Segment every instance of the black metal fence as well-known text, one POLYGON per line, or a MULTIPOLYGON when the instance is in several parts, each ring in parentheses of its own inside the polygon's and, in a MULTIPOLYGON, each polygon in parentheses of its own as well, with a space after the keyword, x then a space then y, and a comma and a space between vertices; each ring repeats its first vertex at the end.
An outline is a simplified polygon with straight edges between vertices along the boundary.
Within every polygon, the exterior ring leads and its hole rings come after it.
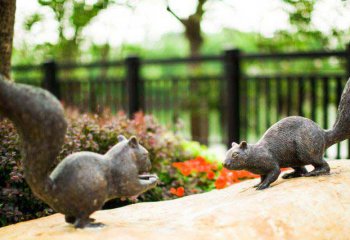
MULTIPOLYGON (((107 108, 113 112, 121 110, 128 112, 130 116, 140 110, 154 115, 163 123, 190 138, 190 128, 197 124, 191 121, 191 113, 195 107, 202 117, 208 120, 198 122, 198 128, 207 128, 210 143, 228 143, 241 140, 256 141, 269 126, 285 116, 298 115, 310 118, 326 129, 335 122, 336 110, 344 84, 350 75, 350 44, 345 51, 335 51, 259 54, 246 54, 236 49, 226 51, 221 55, 189 58, 153 59, 142 59, 138 57, 129 57, 125 61, 105 62, 98 62, 86 64, 45 62, 42 66, 18 66, 13 68, 13 75, 16 81, 45 87, 59 98, 67 106, 73 106, 83 111, 99 112, 107 108)), ((350 145, 347 141, 330 149, 328 153, 331 157, 350 158, 350 145)), ((204 142, 208 139, 198 139, 204 142)))

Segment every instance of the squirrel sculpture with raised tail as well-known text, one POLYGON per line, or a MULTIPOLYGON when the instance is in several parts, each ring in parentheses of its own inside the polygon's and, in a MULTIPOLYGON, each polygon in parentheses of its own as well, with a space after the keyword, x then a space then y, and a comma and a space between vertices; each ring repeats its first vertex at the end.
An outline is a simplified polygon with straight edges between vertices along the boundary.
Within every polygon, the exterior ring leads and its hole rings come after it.
POLYGON ((285 118, 276 123, 268 129, 260 140, 255 144, 247 144, 244 140, 240 144, 232 143, 232 147, 227 151, 225 160, 223 164, 225 168, 232 170, 246 170, 261 176, 261 182, 255 186, 259 190, 267 188, 276 180, 280 174, 280 168, 291 168, 295 170, 282 176, 285 178, 292 178, 304 176, 315 176, 329 174, 331 169, 328 164, 323 158, 325 150, 334 144, 344 140, 350 138, 350 80, 349 78, 343 91, 339 105, 337 118, 332 130, 324 130, 311 120, 303 117, 295 116, 285 118), (304 165, 311 165, 315 168, 308 173, 304 165))
POLYGON ((54 168, 53 164, 57 157, 64 141, 67 125, 61 105, 58 100, 45 90, 8 81, 0 74, 0 113, 11 120, 19 130, 22 146, 23 164, 25 179, 35 195, 49 205, 56 211, 65 215, 66 222, 73 224, 77 228, 101 226, 101 223, 95 223, 89 216, 95 211, 99 210, 107 200, 120 197, 129 197, 138 195, 156 186, 158 180, 157 176, 145 173, 150 170, 151 166, 147 150, 140 145, 135 137, 131 137, 129 140, 122 136, 118 137, 119 142, 104 155, 90 152, 80 152, 69 155, 54 168))

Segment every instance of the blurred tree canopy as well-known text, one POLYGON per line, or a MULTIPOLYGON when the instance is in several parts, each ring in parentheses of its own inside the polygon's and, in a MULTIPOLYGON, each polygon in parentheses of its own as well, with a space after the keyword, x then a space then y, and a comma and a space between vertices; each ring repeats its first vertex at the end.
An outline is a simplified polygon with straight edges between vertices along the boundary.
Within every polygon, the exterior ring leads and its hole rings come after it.
MULTIPOLYGON (((51 9, 58 24, 58 42, 56 45, 48 44, 43 45, 57 60, 74 61, 79 55, 80 45, 82 41, 81 34, 83 30, 91 21, 95 17, 104 9, 105 9, 113 2, 110 0, 99 0, 92 4, 87 3, 86 1, 64 0, 38 0, 38 3, 43 6, 51 9), (73 30, 70 33, 69 30, 73 30)), ((36 13, 29 17, 25 23, 25 29, 29 30, 37 23, 41 21, 45 21, 44 17, 38 13, 36 13)))
POLYGON ((312 15, 315 8, 316 0, 282 0, 286 5, 289 18, 289 22, 291 26, 291 30, 281 30, 276 32, 272 38, 267 38, 261 37, 258 43, 259 48, 270 52, 289 51, 296 51, 300 50, 304 51, 309 50, 324 49, 344 47, 344 42, 345 40, 343 36, 348 35, 343 31, 338 30, 334 27, 331 34, 326 34, 315 28, 312 24, 312 15))
MULTIPOLYGON (((324 33, 314 26, 312 20, 317 0, 280 0, 284 5, 289 17, 290 28, 274 32, 273 36, 266 36, 256 32, 242 32, 235 29, 224 28, 220 33, 205 34, 202 30, 201 25, 206 13, 211 10, 211 0, 198 0, 194 12, 187 17, 179 17, 168 4, 167 9, 184 27, 184 34, 170 32, 164 35, 160 39, 150 43, 146 41, 142 44, 124 43, 117 47, 112 47, 107 43, 101 45, 92 43, 87 47, 82 48, 83 39, 82 32, 92 21, 96 17, 113 4, 117 4, 130 7, 137 7, 141 2, 125 0, 116 1, 110 0, 97 0, 93 1, 77 0, 37 0, 42 7, 50 9, 57 23, 57 43, 46 42, 30 48, 24 44, 20 47, 14 50, 14 60, 16 64, 26 63, 34 61, 41 62, 49 58, 54 58, 60 61, 97 60, 107 61, 113 59, 121 59, 131 54, 135 54, 148 58, 157 57, 182 56, 204 54, 220 54, 226 46, 236 47, 249 52, 271 52, 326 49, 342 49, 349 39, 350 30, 340 30, 334 27, 330 33, 324 33)), ((39 11, 26 18, 23 28, 29 31, 38 23, 48 21, 39 11)), ((223 4, 229 2, 222 0, 223 4)))

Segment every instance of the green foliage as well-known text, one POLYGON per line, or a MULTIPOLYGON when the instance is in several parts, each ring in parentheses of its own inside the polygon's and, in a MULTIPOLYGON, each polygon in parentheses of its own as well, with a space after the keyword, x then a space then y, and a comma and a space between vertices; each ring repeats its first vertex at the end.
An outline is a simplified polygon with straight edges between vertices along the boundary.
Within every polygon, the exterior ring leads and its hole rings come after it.
MULTIPOLYGON (((43 6, 50 8, 53 13, 58 24, 58 44, 50 47, 46 53, 48 53, 56 59, 70 61, 76 60, 80 56, 81 32, 91 21, 95 17, 113 1, 107 0, 99 0, 92 4, 87 3, 86 1, 62 0, 38 0, 38 3, 43 6), (69 37, 65 35, 68 29, 73 29, 73 35, 69 37)), ((45 20, 42 15, 35 13, 25 21, 25 28, 28 32, 37 23, 45 20)), ((43 45, 37 47, 44 47, 48 45, 45 42, 43 45)))
POLYGON ((314 9, 314 6, 316 2, 315 0, 303 0, 299 1, 293 0, 284 0, 282 1, 288 4, 288 5, 292 7, 292 9, 289 13, 289 20, 291 24, 295 26, 299 29, 305 29, 309 28, 312 18, 312 13, 314 9))
POLYGON ((322 50, 337 47, 344 48, 345 40, 339 36, 345 33, 339 30, 333 29, 332 34, 326 34, 315 28, 312 24, 312 14, 314 10, 316 2, 315 0, 303 0, 299 1, 293 0, 282 0, 286 3, 291 29, 277 31, 272 38, 268 38, 260 37, 258 44, 260 49, 264 51, 271 52, 299 51, 322 50))
MULTIPOLYGON (((157 41, 147 42, 140 44, 135 44, 125 43, 115 48, 109 46, 92 44, 87 50, 82 50, 81 45, 83 41, 81 37, 81 33, 84 28, 90 24, 93 19, 105 9, 114 4, 129 6, 128 1, 97 0, 93 3, 84 1, 62 0, 38 0, 41 5, 50 9, 53 13, 58 24, 59 42, 54 45, 47 43, 28 48, 24 44, 23 51, 15 50, 14 63, 19 64, 35 61, 43 62, 51 57, 58 60, 69 61, 74 61, 82 59, 97 60, 105 61, 114 59, 123 59, 129 55, 138 55, 144 58, 159 58, 187 56, 189 51, 189 46, 183 34, 179 33, 168 33, 163 36, 157 41), (67 29, 74 33, 71 37, 67 35, 67 29), (107 53, 100 54, 107 49, 107 53)), ((330 34, 326 34, 315 28, 312 24, 313 12, 316 4, 316 0, 304 0, 300 1, 292 0, 282 0, 286 5, 286 10, 289 16, 289 21, 292 28, 275 32, 272 37, 267 37, 255 32, 243 32, 232 29, 223 29, 220 33, 203 35, 205 40, 201 52, 204 54, 220 54, 226 48, 238 48, 246 52, 270 52, 301 51, 339 48, 343 49, 348 40, 349 32, 338 30, 335 27, 330 34)), ((188 68, 181 68, 180 66, 166 69, 158 69, 149 67, 150 76, 161 75, 161 73, 184 72, 189 72, 188 68)), ((24 28, 30 29, 38 22, 47 20, 37 12, 26 20, 24 28)), ((203 66, 201 67, 210 73, 221 68, 217 66, 203 66)))
POLYGON ((24 23, 24 29, 28 31, 30 31, 34 24, 38 23, 38 22, 42 21, 43 17, 41 14, 37 13, 36 13, 32 15, 27 18, 24 23))
MULTIPOLYGON (((173 196, 169 192, 170 187, 176 179, 176 170, 170 166, 173 161, 181 161, 193 157, 184 150, 182 145, 183 139, 162 127, 153 117, 141 114, 136 114, 134 119, 130 120, 125 115, 121 113, 115 116, 105 113, 101 116, 83 115, 73 111, 69 111, 69 125, 65 141, 60 154, 57 159, 57 163, 69 154, 79 151, 91 151, 103 154, 111 147, 117 143, 117 136, 122 133, 127 137, 134 135, 138 138, 140 143, 149 151, 153 167, 152 172, 157 173, 160 178, 161 182, 158 187, 140 196, 138 200, 145 201, 157 201, 171 198, 173 196)), ((0 151, 0 226, 43 216, 53 213, 53 211, 45 204, 35 198, 24 180, 18 136, 12 124, 7 120, 0 120, 0 127, 1 142, 0 151)), ((106 208, 116 207, 132 203, 130 201, 114 200, 106 204, 106 208)))

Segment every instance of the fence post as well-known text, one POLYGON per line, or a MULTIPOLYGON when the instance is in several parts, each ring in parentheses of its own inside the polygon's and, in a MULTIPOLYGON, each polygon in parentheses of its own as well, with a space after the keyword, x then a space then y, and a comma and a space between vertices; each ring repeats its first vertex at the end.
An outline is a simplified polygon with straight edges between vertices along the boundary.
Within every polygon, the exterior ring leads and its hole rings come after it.
POLYGON ((61 99, 60 88, 59 83, 57 77, 57 66, 55 62, 56 61, 51 60, 44 63, 43 64, 44 77, 43 78, 43 87, 50 92, 59 99, 61 99))
POLYGON ((127 79, 126 77, 127 82, 129 111, 129 117, 132 118, 136 112, 137 112, 143 109, 143 103, 141 100, 142 95, 142 91, 140 73, 140 58, 136 56, 129 56, 131 57, 127 57, 125 61, 127 70, 127 79))
POLYGON ((228 136, 227 142, 229 149, 231 146, 231 142, 240 142, 240 98, 240 83, 241 79, 240 62, 240 53, 239 49, 234 49, 225 51, 224 56, 224 63, 226 86, 226 97, 225 101, 226 107, 227 126, 228 136))

